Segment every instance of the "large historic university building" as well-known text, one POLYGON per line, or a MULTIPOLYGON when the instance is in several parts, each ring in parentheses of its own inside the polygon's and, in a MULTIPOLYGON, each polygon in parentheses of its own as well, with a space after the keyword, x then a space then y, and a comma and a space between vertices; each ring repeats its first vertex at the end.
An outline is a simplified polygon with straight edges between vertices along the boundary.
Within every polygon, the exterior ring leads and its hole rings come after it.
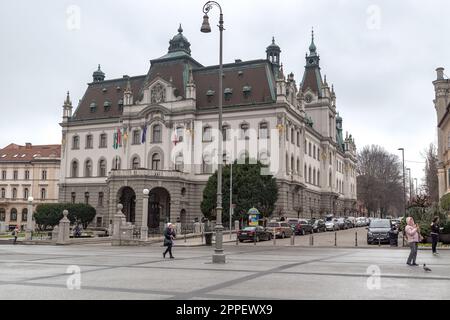
POLYGON ((344 134, 342 118, 337 114, 335 89, 321 76, 320 59, 313 38, 307 56, 303 77, 297 86, 293 73, 285 75, 280 60, 281 49, 274 41, 266 48, 265 59, 246 61, 237 60, 223 66, 223 92, 219 92, 219 66, 204 66, 192 57, 189 43, 181 27, 172 39, 167 54, 151 61, 150 70, 145 75, 106 80, 100 65, 75 111, 68 95, 63 107, 62 133, 63 137, 59 202, 86 202, 97 208, 96 225, 108 226, 116 212, 118 203, 122 203, 127 220, 140 227, 142 219, 144 189, 150 189, 148 212, 148 228, 158 228, 167 221, 189 223, 202 216, 200 209, 203 189, 209 177, 217 167, 217 140, 223 139, 224 160, 252 158, 260 160, 277 179, 280 192, 274 215, 299 217, 322 216, 328 213, 344 215, 356 211, 356 145, 351 135, 344 134), (223 127, 218 131, 218 107, 219 95, 223 95, 223 127))
POLYGON ((450 156, 449 152, 450 148, 450 79, 444 77, 444 68, 439 68, 436 70, 437 74, 437 78, 433 83, 435 90, 435 95, 434 104, 437 115, 438 153, 438 170, 439 192, 440 199, 445 194, 450 193, 450 156))

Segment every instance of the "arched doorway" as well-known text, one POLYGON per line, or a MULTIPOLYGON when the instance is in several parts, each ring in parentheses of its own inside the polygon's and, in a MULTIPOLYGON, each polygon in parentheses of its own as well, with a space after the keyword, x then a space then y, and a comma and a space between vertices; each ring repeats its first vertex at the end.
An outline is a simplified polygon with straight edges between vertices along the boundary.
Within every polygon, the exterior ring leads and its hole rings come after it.
POLYGON ((152 229, 161 228, 166 223, 170 222, 170 194, 165 188, 158 187, 151 190, 149 196, 148 228, 152 229))
POLYGON ((135 223, 135 217, 136 199, 136 195, 133 189, 129 187, 123 187, 119 192, 119 201, 123 206, 123 212, 126 217, 126 221, 128 222, 135 223))

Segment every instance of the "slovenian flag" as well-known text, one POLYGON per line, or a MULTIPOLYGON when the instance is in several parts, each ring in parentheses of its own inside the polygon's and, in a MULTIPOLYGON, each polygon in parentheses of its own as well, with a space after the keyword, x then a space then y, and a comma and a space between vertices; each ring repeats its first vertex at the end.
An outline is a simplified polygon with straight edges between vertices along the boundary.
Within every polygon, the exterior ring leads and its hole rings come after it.
POLYGON ((147 125, 145 125, 144 127, 143 125, 142 139, 142 143, 145 143, 146 141, 147 125))

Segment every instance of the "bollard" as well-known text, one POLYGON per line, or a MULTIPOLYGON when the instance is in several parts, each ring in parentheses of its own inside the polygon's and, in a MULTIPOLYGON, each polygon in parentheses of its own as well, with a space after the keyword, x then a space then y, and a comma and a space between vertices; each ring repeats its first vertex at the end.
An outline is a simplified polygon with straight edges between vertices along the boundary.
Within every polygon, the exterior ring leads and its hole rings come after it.
POLYGON ((379 236, 378 241, 378 246, 381 247, 381 239, 379 236))
POLYGON ((276 234, 274 229, 273 238, 273 245, 276 246, 276 234))
POLYGON ((355 247, 358 247, 358 241, 357 236, 357 232, 355 232, 355 247))
POLYGON ((256 241, 257 243, 256 239, 257 241, 256 231, 255 229, 254 242, 255 247, 256 245, 256 241))
POLYGON ((236 236, 236 245, 237 247, 239 243, 239 239, 237 235, 236 236))
POLYGON ((187 241, 186 232, 185 230, 184 237, 184 241, 186 244, 187 241))
POLYGON ((314 236, 315 235, 311 234, 311 246, 314 246, 314 236))
POLYGON ((335 247, 337 247, 337 232, 335 232, 335 247))
POLYGON ((296 233, 292 234, 291 239, 291 245, 294 246, 295 244, 295 234, 296 233))

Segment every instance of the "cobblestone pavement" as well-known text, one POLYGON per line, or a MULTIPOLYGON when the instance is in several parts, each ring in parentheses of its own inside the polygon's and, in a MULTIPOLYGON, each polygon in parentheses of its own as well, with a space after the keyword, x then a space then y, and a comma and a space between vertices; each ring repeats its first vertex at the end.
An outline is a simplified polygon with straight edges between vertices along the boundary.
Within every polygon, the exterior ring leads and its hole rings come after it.
POLYGON ((441 256, 433 256, 426 250, 419 250, 418 263, 425 263, 432 269, 432 273, 425 272, 422 267, 409 267, 405 264, 409 251, 405 249, 373 248, 324 248, 280 245, 275 247, 260 244, 256 247, 250 244, 236 246, 232 244, 224 245, 228 263, 221 265, 211 264, 212 247, 174 247, 175 260, 163 259, 161 244, 143 247, 113 247, 104 244, 72 246, 44 246, 6 245, 0 246, 0 299, 221 299, 425 299, 450 299, 450 251, 441 250, 441 256), (80 268, 80 289, 77 291, 77 274, 68 274, 80 268))

